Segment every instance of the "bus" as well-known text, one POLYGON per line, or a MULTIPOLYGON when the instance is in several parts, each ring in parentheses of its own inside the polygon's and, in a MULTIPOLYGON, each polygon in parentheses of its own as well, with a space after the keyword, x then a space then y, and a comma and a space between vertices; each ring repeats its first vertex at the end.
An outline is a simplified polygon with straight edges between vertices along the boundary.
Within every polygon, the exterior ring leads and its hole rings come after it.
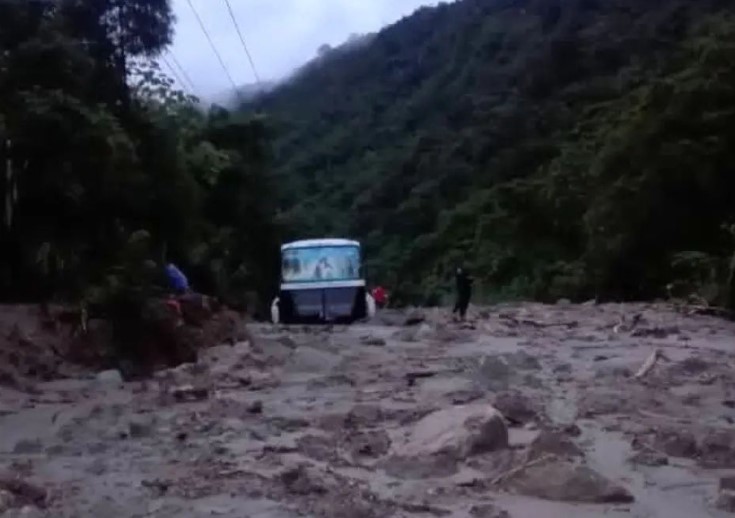
POLYGON ((287 324, 350 323, 375 316, 375 302, 367 289, 365 280, 361 274, 361 245, 355 240, 330 238, 301 240, 281 245, 281 279, 279 293, 274 299, 271 308, 272 323, 282 323, 287 324))

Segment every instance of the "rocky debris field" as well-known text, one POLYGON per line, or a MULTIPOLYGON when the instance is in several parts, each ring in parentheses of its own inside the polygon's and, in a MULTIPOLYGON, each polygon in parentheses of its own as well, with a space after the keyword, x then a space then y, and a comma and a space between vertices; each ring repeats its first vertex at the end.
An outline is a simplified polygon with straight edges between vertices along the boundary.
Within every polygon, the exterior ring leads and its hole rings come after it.
POLYGON ((51 381, 29 381, 0 389, 0 517, 177 517, 454 517, 497 518, 603 516, 687 518, 735 513, 735 324, 709 316, 684 315, 670 307, 651 305, 558 305, 550 306, 530 304, 504 305, 475 311, 467 324, 451 323, 445 311, 384 312, 369 324, 346 327, 295 327, 251 326, 252 339, 202 350, 197 362, 158 372, 148 380, 126 382, 116 370, 92 374, 71 370, 51 381))

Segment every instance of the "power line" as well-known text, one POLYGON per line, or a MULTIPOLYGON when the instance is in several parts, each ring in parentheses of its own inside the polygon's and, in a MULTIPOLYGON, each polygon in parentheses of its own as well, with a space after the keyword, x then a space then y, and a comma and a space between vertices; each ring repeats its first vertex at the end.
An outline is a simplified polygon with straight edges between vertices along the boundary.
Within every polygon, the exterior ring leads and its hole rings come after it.
POLYGON ((169 54, 172 59, 175 66, 181 74, 184 79, 192 92, 195 93, 197 89, 194 84, 190 77, 184 68, 180 63, 175 54, 169 48, 169 54))
POLYGON ((225 63, 217 49, 204 24, 202 20, 194 6, 191 0, 187 0, 190 7, 194 13, 196 17, 200 27, 204 33, 213 51, 217 57, 234 90, 237 91, 237 87, 232 77, 229 72, 225 63))
POLYGON ((183 89, 188 90, 187 86, 177 72, 171 65, 167 59, 165 55, 161 55, 161 59, 167 68, 174 78, 183 89))
POLYGON ((230 3, 229 0, 225 0, 229 13, 235 27, 240 40, 253 72, 255 78, 258 85, 260 86, 261 82, 260 78, 258 73, 253 59, 251 53, 250 53, 235 16, 230 3))

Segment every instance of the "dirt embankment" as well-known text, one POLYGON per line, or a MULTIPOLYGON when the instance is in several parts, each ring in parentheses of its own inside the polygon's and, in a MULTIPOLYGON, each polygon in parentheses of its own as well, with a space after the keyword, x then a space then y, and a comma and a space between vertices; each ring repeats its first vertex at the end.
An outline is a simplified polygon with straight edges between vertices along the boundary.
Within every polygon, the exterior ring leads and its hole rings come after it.
POLYGON ((712 317, 684 316, 667 307, 648 305, 555 305, 521 304, 478 310, 470 324, 451 324, 443 312, 386 312, 369 325, 314 328, 253 327, 255 338, 204 350, 195 363, 161 371, 147 381, 123 382, 113 371, 93 377, 70 374, 66 380, 34 383, 34 395, 10 389, 0 390, 0 495, 0 516, 107 517, 295 517, 534 517, 611 516, 660 517, 727 516, 735 510, 735 375, 732 370, 735 325, 712 317))
POLYGON ((226 308, 216 307, 207 297, 191 296, 178 301, 178 306, 173 306, 165 300, 152 299, 142 308, 141 315, 135 322, 140 332, 133 334, 130 343, 120 343, 113 340, 114 326, 109 320, 98 318, 87 318, 76 308, 35 305, 0 306, 0 385, 31 390, 33 382, 80 376, 85 372, 116 368, 122 370, 128 378, 138 374, 150 374, 162 366, 173 366, 189 361, 195 361, 198 350, 227 342, 233 343, 249 339, 243 316, 226 308))

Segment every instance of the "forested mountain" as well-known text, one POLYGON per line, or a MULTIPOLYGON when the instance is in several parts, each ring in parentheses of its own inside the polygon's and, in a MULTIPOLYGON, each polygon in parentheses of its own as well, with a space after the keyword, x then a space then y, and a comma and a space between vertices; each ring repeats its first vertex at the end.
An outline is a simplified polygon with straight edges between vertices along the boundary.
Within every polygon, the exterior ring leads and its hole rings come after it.
POLYGON ((270 81, 265 81, 258 83, 250 83, 240 86, 236 91, 228 90, 212 96, 211 103, 228 108, 237 107, 244 102, 250 102, 258 96, 272 90, 276 87, 277 83, 270 81))
POLYGON ((277 236, 268 174, 269 136, 261 120, 235 117, 220 109, 200 113, 196 102, 173 89, 170 80, 161 74, 152 60, 171 43, 174 22, 169 0, 61 0, 53 2, 0 1, 0 187, 2 196, 2 224, 0 231, 0 295, 4 301, 85 300, 91 304, 121 297, 142 297, 145 290, 154 288, 166 261, 174 261, 189 274, 195 289, 233 299, 252 289, 269 296, 277 279, 277 236))
POLYGON ((302 69, 294 78, 244 110, 266 114, 274 131, 275 178, 280 188, 280 221, 296 236, 350 235, 364 240, 371 279, 389 284, 403 301, 436 302, 455 264, 462 261, 473 269, 486 295, 553 298, 645 298, 698 289, 711 300, 725 301, 730 258, 735 250, 731 225, 735 222, 735 0, 464 0, 419 11, 371 37, 368 44, 330 51, 302 69))

